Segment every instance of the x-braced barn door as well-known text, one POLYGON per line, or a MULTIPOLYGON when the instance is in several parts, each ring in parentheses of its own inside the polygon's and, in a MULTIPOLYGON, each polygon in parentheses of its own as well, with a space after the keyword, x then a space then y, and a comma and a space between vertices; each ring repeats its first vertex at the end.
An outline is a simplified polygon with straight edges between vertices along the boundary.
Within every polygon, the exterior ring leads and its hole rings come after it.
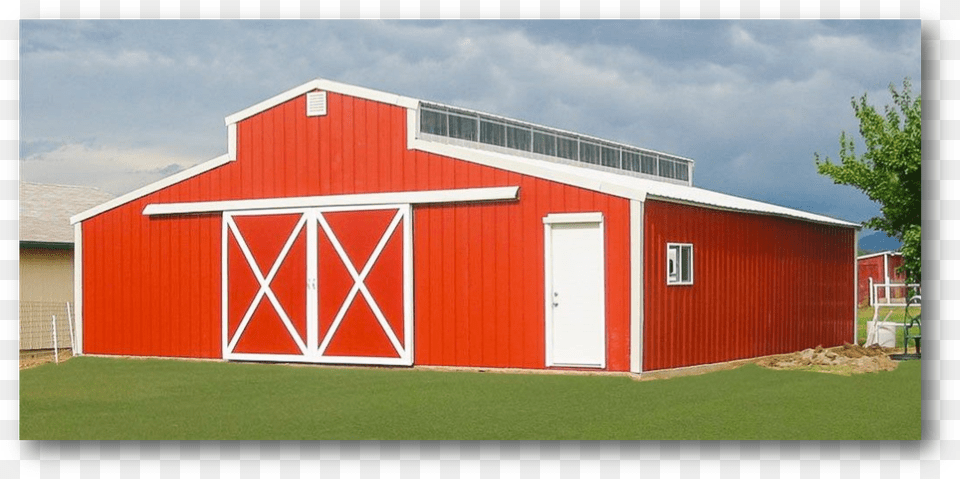
POLYGON ((321 208, 224 212, 223 223, 223 349, 225 359, 338 363, 411 365, 413 360, 412 259, 409 204, 384 206, 321 208))

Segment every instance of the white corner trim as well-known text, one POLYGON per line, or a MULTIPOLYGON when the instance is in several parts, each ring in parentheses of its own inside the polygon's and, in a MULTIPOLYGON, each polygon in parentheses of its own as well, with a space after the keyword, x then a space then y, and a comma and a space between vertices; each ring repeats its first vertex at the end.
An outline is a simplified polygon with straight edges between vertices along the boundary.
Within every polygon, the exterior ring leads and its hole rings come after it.
POLYGON ((144 216, 159 215, 213 213, 227 211, 284 208, 300 208, 338 206, 359 206, 364 205, 451 203, 516 200, 519 190, 519 186, 416 191, 301 197, 253 199, 186 203, 157 203, 147 205, 143 211, 144 216))
POLYGON ((73 257, 74 275, 74 316, 75 320, 74 325, 76 329, 75 334, 76 343, 74 346, 74 353, 79 356, 83 354, 83 273, 82 269, 83 265, 82 223, 74 223, 74 253, 73 257))
POLYGON ((175 174, 121 196, 95 207, 75 215, 70 218, 71 224, 76 224, 87 219, 114 208, 157 191, 211 170, 233 161, 229 155, 223 155, 199 164, 175 174))
POLYGON ((543 218, 542 220, 544 224, 565 223, 563 224, 576 223, 601 223, 603 220, 603 214, 600 212, 589 212, 585 213, 552 213, 543 218))
POLYGON ((419 105, 407 110, 407 123, 406 146, 408 150, 412 150, 417 149, 417 132, 419 131, 418 112, 419 105))
POLYGON ((228 156, 230 161, 236 161, 237 157, 238 143, 237 126, 235 123, 227 125, 228 138, 227 139, 228 156))
POLYGON ((644 276, 643 267, 643 246, 644 242, 643 201, 630 200, 630 221, 629 228, 630 252, 630 372, 635 373, 642 373, 643 341, 644 332, 643 325, 644 320, 643 287, 644 276))
POLYGON ((321 90, 360 98, 407 108, 417 109, 418 100, 367 88, 346 84, 324 79, 316 79, 293 88, 226 117, 225 124, 234 124, 311 91, 321 90))
POLYGON ((403 274, 404 320, 404 339, 407 349, 401 358, 405 365, 413 365, 415 360, 415 340, 416 336, 414 328, 415 315, 414 304, 414 271, 413 254, 414 250, 413 241, 413 218, 411 204, 401 206, 405 220, 403 227, 403 274))
POLYGON ((553 364, 553 309, 552 304, 553 300, 551 296, 553 271, 552 270, 552 258, 551 225, 544 222, 543 230, 544 234, 544 325, 545 350, 544 363, 547 367, 553 364))
MULTIPOLYGON (((853 263, 853 310, 852 314, 853 332, 853 337, 852 344, 858 344, 858 324, 859 297, 859 279, 858 275, 859 261, 863 257, 859 258, 855 256, 853 263)), ((854 231, 853 240, 853 249, 856 253, 858 246, 858 238, 860 233, 859 229, 854 231)), ((874 287, 873 289, 872 286, 867 294, 872 296, 874 287)))

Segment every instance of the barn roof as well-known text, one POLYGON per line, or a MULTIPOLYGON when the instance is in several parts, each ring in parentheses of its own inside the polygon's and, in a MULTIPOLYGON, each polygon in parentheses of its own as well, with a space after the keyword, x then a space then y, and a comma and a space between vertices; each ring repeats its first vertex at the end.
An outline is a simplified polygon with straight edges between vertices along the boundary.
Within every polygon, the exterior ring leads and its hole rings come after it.
MULTIPOLYGON (((239 122, 292 99, 314 91, 327 91, 399 106, 407 110, 407 148, 414 149, 550 180, 639 201, 654 199, 699 205, 713 208, 795 218, 827 224, 859 228, 857 224, 826 216, 716 192, 692 186, 692 160, 671 155, 662 154, 671 161, 689 162, 690 173, 687 178, 654 178, 650 175, 637 174, 612 168, 521 152, 507 148, 487 148, 471 142, 445 140, 434 135, 420 135, 419 110, 422 105, 438 105, 416 99, 318 78, 224 118, 228 129, 228 154, 214 159, 142 188, 73 217, 71 221, 75 223, 227 163, 236 159, 236 129, 239 122)), ((631 147, 580 135, 589 140, 608 145, 631 147)), ((660 153, 650 150, 635 149, 642 152, 660 153)), ((549 129, 554 132, 565 133, 561 130, 549 129)))
POLYGON ((74 232, 70 222, 71 215, 98 205, 113 198, 113 195, 92 187, 20 182, 19 189, 20 223, 19 238, 20 242, 73 244, 74 232))
POLYGON ((875 257, 887 255, 894 256, 902 256, 902 252, 888 251, 885 251, 868 254, 862 255, 857 258, 859 260, 867 259, 875 257))

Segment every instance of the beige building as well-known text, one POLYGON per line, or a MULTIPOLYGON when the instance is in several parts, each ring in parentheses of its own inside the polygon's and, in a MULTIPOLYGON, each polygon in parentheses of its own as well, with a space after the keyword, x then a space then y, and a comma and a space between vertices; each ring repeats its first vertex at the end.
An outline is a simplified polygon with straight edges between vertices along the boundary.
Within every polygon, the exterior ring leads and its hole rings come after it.
POLYGON ((19 194, 20 208, 19 255, 20 303, 20 350, 52 348, 52 317, 57 316, 58 332, 58 344, 62 347, 68 347, 70 343, 69 327, 73 300, 73 252, 74 230, 68 219, 72 216, 109 200, 114 196, 95 188, 21 182, 19 194))

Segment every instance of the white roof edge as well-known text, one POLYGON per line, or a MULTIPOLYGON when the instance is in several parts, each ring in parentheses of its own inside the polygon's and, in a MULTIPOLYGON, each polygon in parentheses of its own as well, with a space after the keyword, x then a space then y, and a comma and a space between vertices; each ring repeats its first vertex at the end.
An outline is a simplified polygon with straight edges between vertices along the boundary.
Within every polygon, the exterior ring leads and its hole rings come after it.
POLYGON ((701 207, 772 216, 777 216, 826 224, 860 229, 861 225, 843 220, 762 202, 714 192, 707 190, 699 190, 722 196, 731 201, 715 201, 688 199, 681 196, 668 196, 653 194, 648 194, 649 199, 681 204, 688 204, 701 207), (741 202, 754 204, 756 205, 740 204, 741 202))
POLYGON ((885 251, 859 256, 856 259, 866 259, 883 255, 902 256, 902 253, 889 250, 885 251))
POLYGON ((192 167, 175 174, 152 183, 102 204, 70 217, 71 224, 76 224, 104 212, 162 189, 193 177, 233 161, 229 155, 225 154, 192 167))
POLYGON ((826 216, 684 185, 678 185, 559 163, 533 159, 496 152, 477 149, 413 138, 409 143, 411 148, 427 152, 553 181, 634 200, 645 201, 649 198, 678 203, 686 203, 702 207, 792 218, 860 229, 861 225, 826 216))
POLYGON ((224 122, 228 125, 236 123, 285 102, 311 91, 322 90, 394 105, 406 108, 416 108, 420 100, 358 86, 350 85, 324 79, 316 79, 286 91, 238 112, 226 117, 224 122))

